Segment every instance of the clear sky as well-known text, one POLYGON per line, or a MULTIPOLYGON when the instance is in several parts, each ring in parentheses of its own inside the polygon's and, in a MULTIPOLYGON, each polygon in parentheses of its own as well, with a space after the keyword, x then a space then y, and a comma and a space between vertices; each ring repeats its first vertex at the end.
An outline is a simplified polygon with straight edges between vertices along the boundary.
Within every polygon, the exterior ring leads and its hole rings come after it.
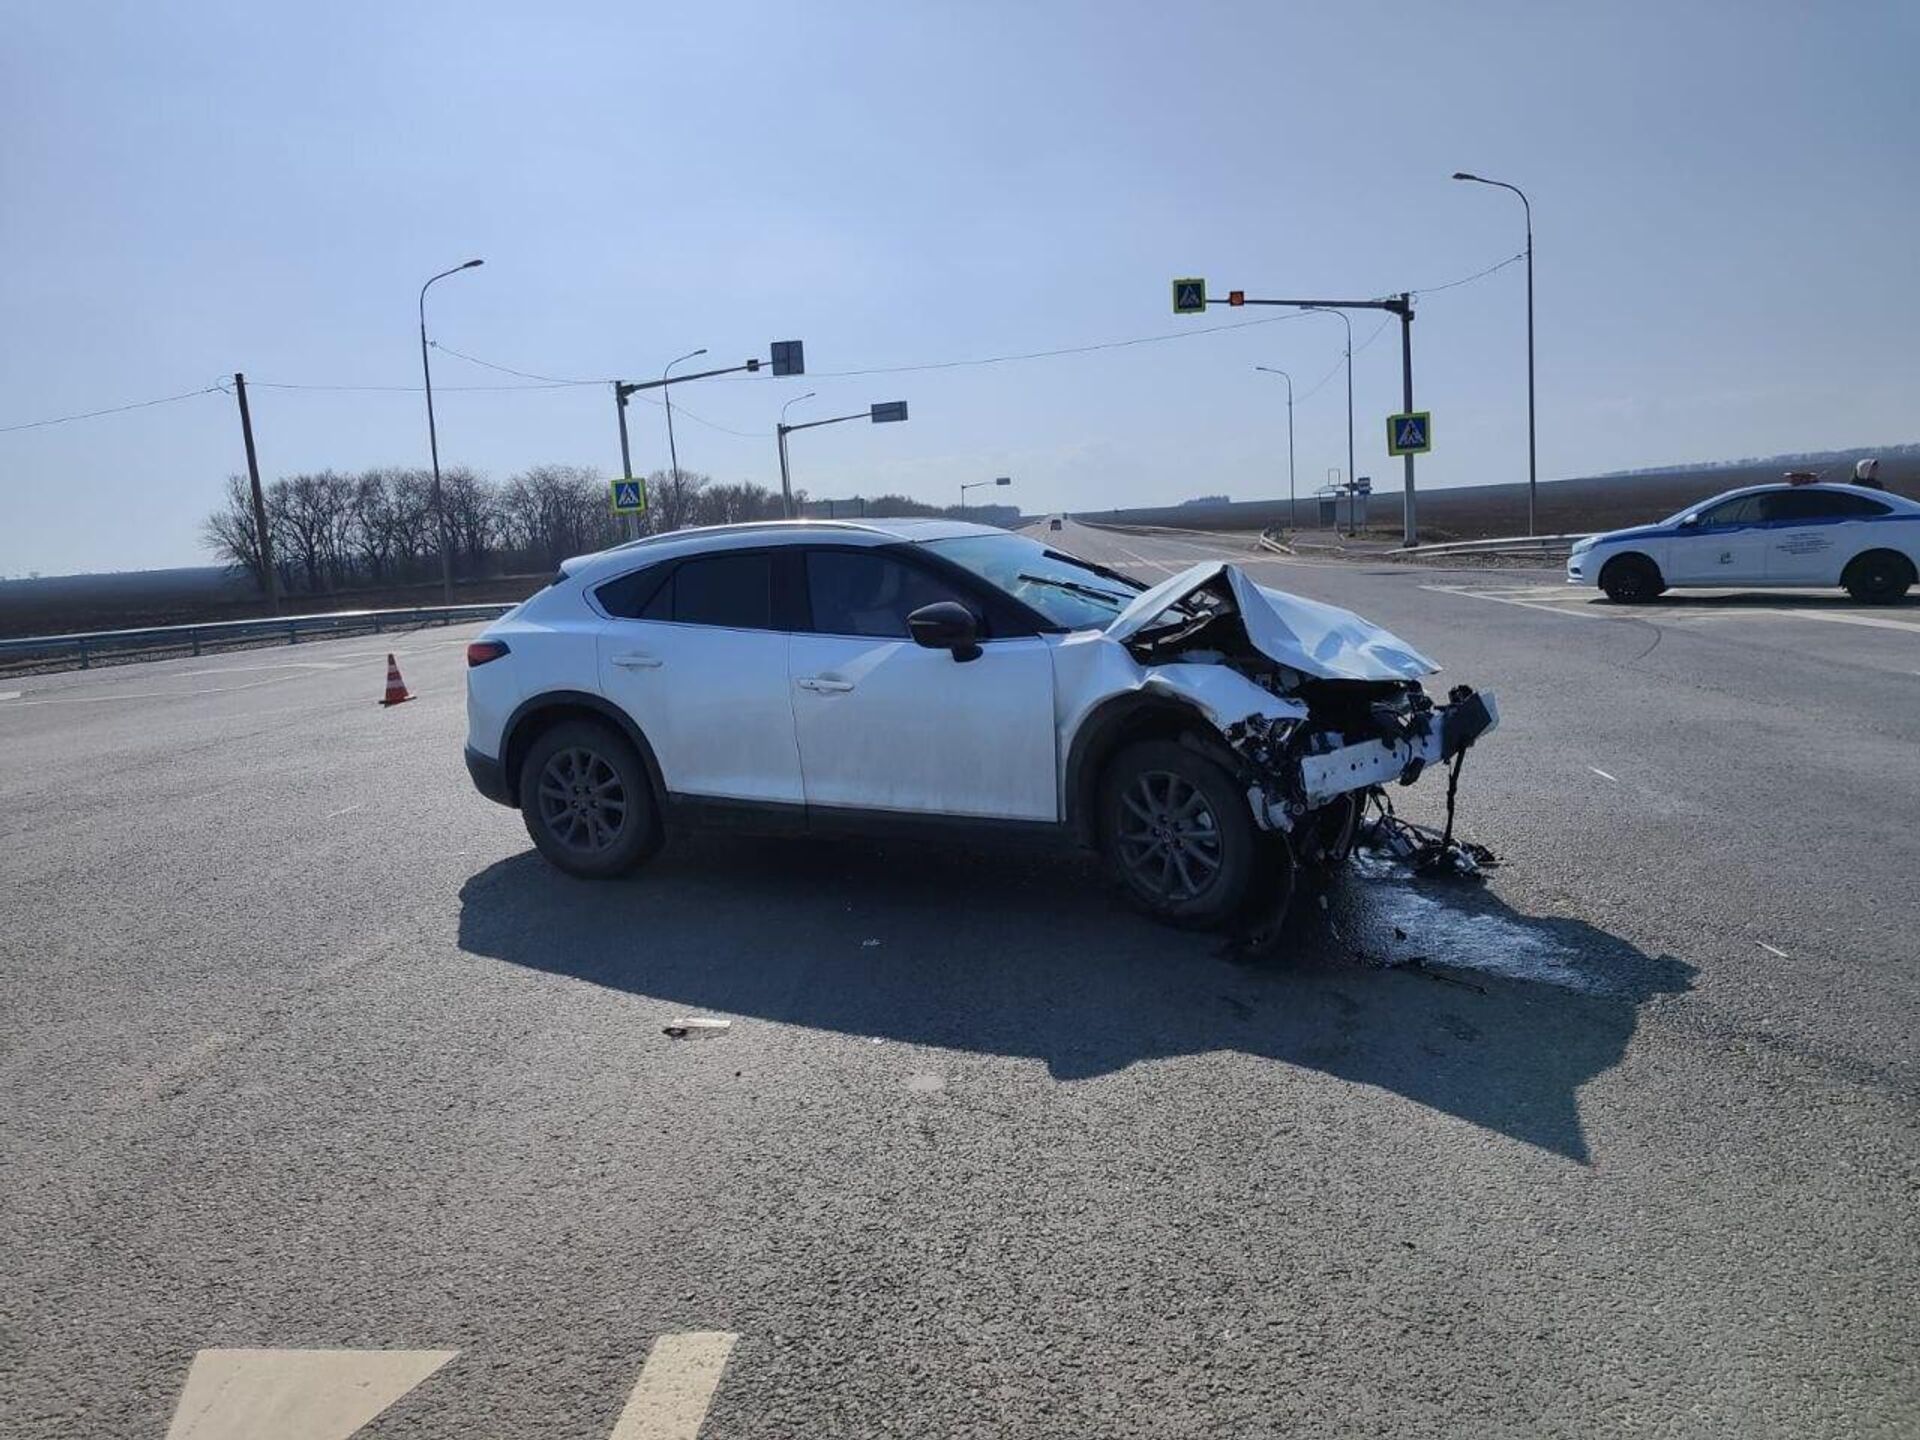
MULTIPOLYGON (((1536 210, 1541 476, 1920 438, 1920 5, 1888 3, 1134 4, 1132 0, 649 4, 70 4, 10 5, 0 72, 0 426, 195 390, 239 369, 253 382, 417 387, 416 288, 429 274, 477 254, 487 265, 434 287, 429 322, 444 344, 516 369, 565 378, 645 377, 699 345, 729 364, 803 337, 812 378, 715 380, 675 391, 693 418, 677 428, 683 466, 777 485, 772 425, 783 400, 817 389, 793 420, 909 400, 907 425, 850 424, 794 437, 796 482, 820 495, 893 490, 947 503, 961 482, 1009 473, 1030 510, 1285 494, 1285 387, 1254 364, 1293 371, 1301 492, 1345 464, 1344 385, 1339 321, 1317 315, 1097 353, 968 368, 833 378, 826 374, 1157 336, 1287 311, 1214 311, 1201 323, 1171 315, 1167 281, 1189 273, 1255 294, 1365 297, 1444 284, 1520 251, 1522 211, 1511 194, 1447 180, 1459 168, 1520 183, 1536 210)), ((233 399, 217 395, 0 437, 0 574, 204 563, 196 528, 243 457, 233 399)), ((1421 300, 1414 335, 1417 404, 1436 413, 1422 487, 1525 477, 1524 278, 1518 266, 1421 300)), ((453 390, 516 380, 439 354, 442 459, 502 476, 541 460, 618 467, 607 389, 453 390)), ((264 474, 427 461, 418 392, 260 389, 253 407, 264 474)), ((1356 356, 1357 468, 1397 487, 1380 417, 1399 406, 1398 330, 1388 329, 1356 356)), ((666 463, 658 410, 635 405, 636 465, 666 463)), ((1379 317, 1355 316, 1356 347, 1379 317)))

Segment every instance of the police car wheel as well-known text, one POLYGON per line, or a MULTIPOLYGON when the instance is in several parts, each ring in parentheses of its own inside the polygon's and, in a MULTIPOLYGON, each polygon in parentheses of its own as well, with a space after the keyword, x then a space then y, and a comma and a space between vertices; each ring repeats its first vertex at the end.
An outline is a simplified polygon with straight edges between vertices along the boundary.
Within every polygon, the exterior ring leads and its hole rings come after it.
POLYGON ((1600 587, 1611 601, 1624 604, 1648 601, 1659 595, 1666 587, 1656 567, 1642 555, 1625 555, 1609 561, 1599 576, 1600 587))
POLYGON ((1843 584, 1854 601, 1869 604, 1889 604, 1898 602, 1914 582, 1913 567, 1904 556, 1892 551, 1872 551, 1857 557, 1849 565, 1843 577, 1843 584))

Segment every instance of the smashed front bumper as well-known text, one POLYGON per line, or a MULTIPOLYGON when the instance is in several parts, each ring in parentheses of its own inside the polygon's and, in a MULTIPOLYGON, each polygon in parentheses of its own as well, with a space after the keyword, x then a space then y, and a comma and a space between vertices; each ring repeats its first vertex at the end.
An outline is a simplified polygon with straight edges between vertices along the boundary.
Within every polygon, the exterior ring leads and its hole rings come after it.
POLYGON ((1346 796, 1392 782, 1411 784, 1428 766, 1449 763, 1499 724, 1495 697, 1460 685, 1450 694, 1448 703, 1418 709, 1375 706, 1362 725, 1333 729, 1297 721, 1252 717, 1227 728, 1225 739, 1246 765, 1256 820, 1269 830, 1290 831, 1300 819, 1346 796))

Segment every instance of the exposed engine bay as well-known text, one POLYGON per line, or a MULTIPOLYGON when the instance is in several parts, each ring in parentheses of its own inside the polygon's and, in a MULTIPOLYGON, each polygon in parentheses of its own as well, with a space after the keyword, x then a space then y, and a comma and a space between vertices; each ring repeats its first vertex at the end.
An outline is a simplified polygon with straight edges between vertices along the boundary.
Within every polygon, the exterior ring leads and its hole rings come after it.
POLYGON ((1164 674, 1168 666, 1223 665, 1281 703, 1237 718, 1215 717, 1226 743, 1245 764, 1256 818, 1267 829, 1286 831, 1340 797, 1393 782, 1412 784, 1428 766, 1453 761, 1499 721, 1494 700, 1464 685, 1453 687, 1445 705, 1436 705, 1416 677, 1440 668, 1392 635, 1345 611, 1256 586, 1237 568, 1219 562, 1193 570, 1144 595, 1108 629, 1144 668, 1164 674), (1150 608, 1157 612, 1133 624, 1150 608))

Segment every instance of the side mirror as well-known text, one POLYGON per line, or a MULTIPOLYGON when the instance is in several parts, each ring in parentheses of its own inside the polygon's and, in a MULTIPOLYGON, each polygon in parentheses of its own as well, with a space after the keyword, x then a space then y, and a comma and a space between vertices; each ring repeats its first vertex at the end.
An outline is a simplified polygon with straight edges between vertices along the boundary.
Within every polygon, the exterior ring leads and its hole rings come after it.
POLYGON ((979 658, 982 652, 977 642, 977 625, 974 615, 965 606, 953 601, 939 601, 923 606, 908 615, 908 627, 913 640, 924 648, 950 650, 955 661, 964 663, 979 658))
POLYGON ((1684 517, 1678 522, 1681 528, 1685 528, 1698 526, 1701 522, 1701 516, 1698 512, 1684 517))

